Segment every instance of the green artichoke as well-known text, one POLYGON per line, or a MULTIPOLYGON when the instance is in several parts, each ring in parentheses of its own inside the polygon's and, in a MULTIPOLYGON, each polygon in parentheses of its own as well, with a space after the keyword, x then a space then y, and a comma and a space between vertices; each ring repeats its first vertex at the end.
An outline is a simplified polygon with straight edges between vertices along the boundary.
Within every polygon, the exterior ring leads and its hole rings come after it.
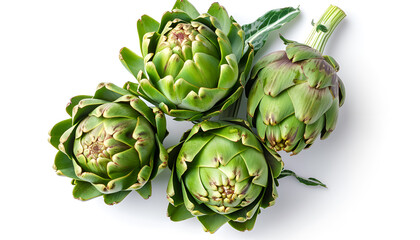
POLYGON ((214 232, 220 227, 227 222, 236 229, 243 231, 252 229, 261 207, 265 208, 274 204, 277 193, 275 186, 283 168, 283 163, 279 155, 265 147, 252 132, 246 122, 237 120, 228 122, 215 122, 205 121, 195 125, 190 131, 185 134, 180 143, 169 150, 169 165, 172 169, 172 173, 167 190, 167 197, 170 203, 168 207, 168 215, 175 222, 196 216, 203 226, 205 231, 214 232))
POLYGON ((244 32, 241 28, 228 14, 224 8, 217 3, 212 4, 207 13, 201 14, 186 0, 178 0, 171 12, 166 12, 163 16, 160 23, 146 15, 142 16, 137 25, 143 59, 124 47, 120 53, 120 59, 125 67, 137 78, 139 84, 128 82, 126 88, 159 107, 163 112, 180 120, 203 120, 219 114, 240 97, 250 70, 254 54, 253 45, 245 45, 244 32))
POLYGON ((74 185, 73 196, 78 199, 86 200, 103 195, 105 203, 114 204, 123 200, 132 190, 136 190, 143 198, 148 198, 151 194, 151 181, 161 170, 167 166, 167 152, 161 144, 166 135, 166 121, 163 113, 157 108, 151 109, 136 96, 127 91, 112 84, 100 84, 94 96, 77 96, 72 99, 66 109, 71 118, 58 123, 50 130, 50 143, 59 150, 55 158, 54 167, 57 173, 71 178, 74 185))
POLYGON ((283 39, 287 45, 286 50, 272 53, 264 57, 257 62, 251 72, 251 79, 248 83, 247 89, 248 95, 248 102, 247 109, 249 120, 256 128, 259 136, 269 147, 277 151, 283 150, 295 154, 312 145, 315 140, 319 135, 323 139, 327 138, 336 126, 339 109, 344 103, 345 91, 343 83, 336 73, 339 68, 335 60, 329 56, 322 56, 322 52, 329 37, 334 29, 345 15, 339 8, 331 6, 315 27, 305 45, 283 39))

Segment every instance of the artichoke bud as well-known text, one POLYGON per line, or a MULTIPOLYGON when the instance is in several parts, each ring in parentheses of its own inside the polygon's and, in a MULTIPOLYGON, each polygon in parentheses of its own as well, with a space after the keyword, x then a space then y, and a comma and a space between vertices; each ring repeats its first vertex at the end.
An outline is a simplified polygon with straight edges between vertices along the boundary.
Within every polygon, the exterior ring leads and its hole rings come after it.
POLYGON ((252 71, 251 88, 248 98, 248 113, 262 140, 271 148, 276 151, 282 150, 296 154, 313 143, 314 139, 320 137, 324 140, 327 136, 326 132, 330 133, 336 125, 338 108, 344 100, 344 89, 337 74, 339 67, 337 63, 332 57, 324 56, 317 50, 307 45, 293 42, 287 44, 286 51, 279 51, 268 55, 259 60, 252 71))
POLYGON ((192 216, 197 216, 204 226, 208 225, 202 221, 205 217, 209 222, 228 222, 233 226, 240 224, 253 224, 260 208, 268 206, 276 199, 277 193, 274 186, 275 178, 278 178, 283 167, 281 159, 274 151, 268 151, 253 133, 247 121, 233 120, 228 122, 216 122, 204 121, 195 125, 183 138, 180 144, 170 150, 169 155, 173 164, 171 180, 168 185, 167 194, 171 204, 168 208, 168 215, 173 219, 185 219, 185 212, 177 211, 186 208, 192 216))
POLYGON ((137 97, 127 91, 112 84, 100 84, 94 96, 77 96, 68 107, 72 119, 65 120, 55 125, 50 133, 50 141, 53 146, 60 150, 55 159, 54 167, 59 174, 72 178, 75 186, 73 194, 76 199, 86 200, 103 195, 106 204, 114 204, 123 200, 131 190, 138 190, 141 195, 146 198, 150 195, 150 187, 142 188, 151 180, 167 165, 167 153, 161 145, 166 133, 166 124, 163 113, 151 109, 137 97))
POLYGON ((120 54, 120 60, 129 71, 135 76, 139 83, 136 87, 131 85, 137 94, 161 109, 164 113, 174 117, 178 120, 200 121, 208 119, 217 115, 239 99, 244 87, 243 83, 250 70, 254 53, 253 48, 245 44, 244 32, 241 28, 228 14, 225 9, 216 4, 212 6, 208 13, 199 15, 188 1, 180 1, 179 4, 187 4, 188 8, 176 9, 164 14, 160 23, 145 15, 138 22, 138 28, 142 57, 136 55, 128 49, 124 49, 120 54))
POLYGON ((240 209, 248 206, 262 196, 263 190, 268 184, 270 171, 263 152, 258 141, 251 131, 241 126, 227 125, 220 129, 206 129, 210 127, 214 127, 210 121, 204 123, 206 132, 197 132, 190 137, 183 145, 180 151, 175 165, 177 169, 173 170, 178 174, 179 181, 184 182, 186 191, 188 191, 197 203, 203 204, 211 210, 219 214, 230 214, 240 209), (200 149, 198 153, 196 149, 200 149))

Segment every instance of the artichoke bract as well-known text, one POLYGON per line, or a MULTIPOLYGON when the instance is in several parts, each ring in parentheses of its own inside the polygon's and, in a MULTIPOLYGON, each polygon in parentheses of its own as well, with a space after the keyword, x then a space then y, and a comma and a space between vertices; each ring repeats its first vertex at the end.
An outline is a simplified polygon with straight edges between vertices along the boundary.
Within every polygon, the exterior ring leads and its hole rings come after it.
POLYGON ((189 131, 185 133, 179 144, 169 149, 169 167, 173 169, 167 189, 167 197, 170 203, 168 207, 168 214, 172 221, 179 221, 196 216, 206 230, 212 233, 227 222, 236 229, 243 231, 252 229, 261 207, 265 208, 274 204, 277 193, 276 188, 277 180, 283 168, 283 162, 277 153, 265 147, 252 132, 247 122, 238 120, 218 122, 205 121, 197 124, 189 131))
POLYGON ((73 97, 66 109, 71 118, 58 123, 50 130, 50 143, 59 150, 55 159, 54 168, 58 174, 71 178, 74 185, 73 196, 78 199, 86 200, 103 195, 106 204, 114 204, 123 200, 132 190, 136 190, 140 195, 146 199, 151 195, 151 181, 161 170, 167 166, 167 152, 161 143, 167 134, 165 115, 157 108, 151 109, 140 99, 126 90, 109 83, 99 85, 93 97, 84 95, 73 97))
POLYGON ((187 0, 177 1, 172 11, 164 13, 160 23, 146 15, 142 16, 137 25, 143 59, 124 47, 120 53, 120 58, 123 64, 137 79, 139 84, 128 82, 126 88, 159 107, 163 112, 180 120, 203 120, 219 114, 239 98, 244 88, 245 82, 250 70, 254 54, 253 46, 249 43, 245 52, 245 43, 244 32, 241 28, 228 14, 225 9, 217 3, 212 4, 207 13, 201 14, 187 0))
POLYGON ((342 10, 334 6, 330 6, 317 24, 305 44, 289 41, 283 38, 287 46, 285 50, 274 52, 264 57, 257 62, 251 72, 251 79, 248 83, 247 89, 248 95, 248 102, 247 109, 249 120, 256 129, 260 138, 271 148, 277 151, 283 150, 295 154, 312 145, 316 138, 326 139, 335 128, 337 121, 339 109, 344 103, 345 91, 343 83, 337 74, 339 68, 337 63, 331 56, 323 56, 322 52, 329 37, 339 23, 346 16, 342 10))

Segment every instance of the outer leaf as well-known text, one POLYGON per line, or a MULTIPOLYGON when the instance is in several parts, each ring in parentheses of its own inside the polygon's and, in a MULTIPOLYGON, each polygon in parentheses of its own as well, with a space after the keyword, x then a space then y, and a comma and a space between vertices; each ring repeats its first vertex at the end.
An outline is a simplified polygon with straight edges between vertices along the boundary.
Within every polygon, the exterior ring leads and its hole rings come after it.
POLYGON ((182 10, 192 17, 193 18, 197 18, 200 14, 196 9, 189 1, 185 0, 177 0, 174 6, 173 5, 173 9, 178 9, 182 10))
POLYGON ((127 48, 121 48, 119 57, 121 62, 128 71, 137 79, 141 79, 144 71, 144 62, 142 58, 127 48))
POLYGON ((143 37, 146 33, 151 32, 155 32, 158 30, 160 23, 155 20, 147 15, 143 15, 138 21, 137 24, 138 34, 140 42, 140 46, 141 46, 143 41, 143 37))
POLYGON ((186 220, 186 219, 194 217, 186 208, 184 204, 182 204, 178 206, 174 206, 171 204, 168 205, 167 213, 171 220, 174 221, 179 221, 186 220))
POLYGON ((241 222, 229 221, 229 224, 234 228, 239 231, 243 231, 248 230, 248 231, 252 230, 255 224, 256 220, 258 214, 256 212, 252 218, 244 222, 241 222))
POLYGON ((76 96, 72 98, 71 99, 66 108, 66 112, 71 116, 72 116, 72 111, 75 105, 76 106, 81 100, 86 99, 92 98, 92 96, 86 95, 78 95, 80 96, 76 96))
POLYGON ((209 215, 199 216, 198 219, 201 223, 203 226, 205 231, 207 231, 211 233, 213 233, 218 229, 224 224, 230 220, 226 217, 222 215, 216 214, 213 215, 209 215))
POLYGON ((244 30, 245 34, 246 43, 251 43, 254 47, 254 51, 257 52, 265 43, 267 39, 270 32, 274 30, 278 29, 284 25, 285 23, 289 22, 295 18, 300 12, 299 8, 286 7, 288 8, 275 9, 268 12, 262 16, 252 23, 243 25, 242 28, 244 30))
POLYGON ((87 182, 81 181, 75 181, 75 186, 73 190, 73 195, 76 199, 83 200, 87 200, 103 195, 103 194, 96 189, 93 185, 87 182))
POLYGON ((212 4, 208 11, 209 14, 217 18, 217 19, 221 25, 221 30, 227 35, 228 35, 231 27, 232 22, 225 8, 218 3, 216 2, 212 4))
POLYGON ((68 120, 64 120, 58 123, 50 130, 49 134, 50 136, 49 141, 58 151, 58 146, 60 143, 60 139, 62 134, 70 128, 72 127, 72 119, 66 119, 68 120))
POLYGON ((77 179, 77 177, 74 171, 73 163, 68 157, 68 156, 60 151, 59 150, 56 156, 53 168, 56 170, 57 174, 62 175, 75 179, 77 179))
POLYGON ((150 181, 146 183, 141 189, 137 190, 136 190, 144 199, 148 199, 151 195, 152 190, 151 186, 151 182, 150 181))
POLYGON ((113 205, 118 203, 122 201, 131 191, 122 191, 111 194, 108 194, 104 195, 104 199, 105 203, 109 205, 113 205))

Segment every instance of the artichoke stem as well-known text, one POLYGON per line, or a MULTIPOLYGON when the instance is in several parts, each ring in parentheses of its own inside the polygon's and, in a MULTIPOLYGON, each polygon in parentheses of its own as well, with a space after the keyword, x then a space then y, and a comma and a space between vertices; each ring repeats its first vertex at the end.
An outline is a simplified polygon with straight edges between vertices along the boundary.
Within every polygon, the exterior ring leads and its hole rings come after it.
POLYGON ((316 24, 313 24, 314 26, 305 42, 305 44, 323 53, 327 42, 331 35, 335 29, 346 15, 341 9, 336 6, 330 5, 324 13, 316 24))

